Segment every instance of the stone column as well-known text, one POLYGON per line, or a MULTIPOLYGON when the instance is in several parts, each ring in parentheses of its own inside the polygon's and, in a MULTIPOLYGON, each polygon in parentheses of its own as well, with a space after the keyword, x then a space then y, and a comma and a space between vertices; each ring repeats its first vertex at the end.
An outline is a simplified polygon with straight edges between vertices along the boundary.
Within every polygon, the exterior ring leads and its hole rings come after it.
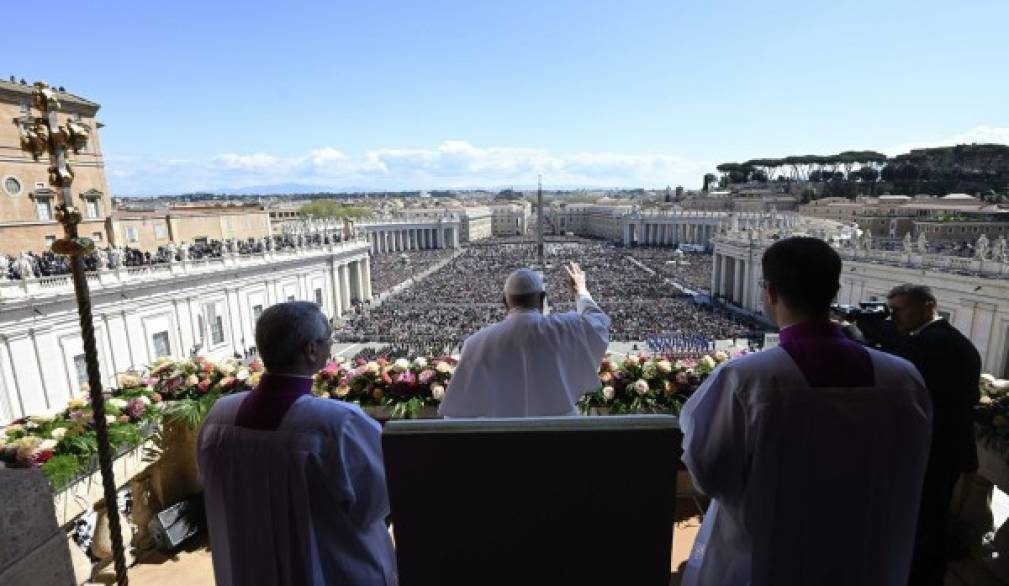
POLYGON ((343 301, 342 288, 340 280, 340 267, 338 264, 334 264, 332 270, 332 287, 333 307, 334 317, 342 317, 344 312, 343 307, 343 301))
POLYGON ((727 279, 729 258, 723 255, 719 267, 719 287, 717 293, 720 296, 724 296, 727 288, 727 279))
POLYGON ((365 283, 364 266, 363 268, 364 261, 360 259, 353 263, 355 271, 356 283, 357 287, 356 294, 357 300, 362 302, 368 298, 365 283))
POLYGON ((348 264, 341 264, 340 267, 341 279, 340 277, 342 306, 344 311, 349 311, 352 306, 351 301, 350 273, 348 264))
POLYGON ((362 280, 364 288, 364 299, 369 301, 372 297, 372 289, 370 267, 370 259, 366 257, 361 261, 362 275, 362 280))
POLYGON ((736 303, 741 306, 745 306, 742 294, 743 286, 743 266, 740 259, 735 259, 734 264, 733 294, 733 298, 736 303))
POLYGON ((712 258, 712 270, 710 288, 712 300, 717 294, 717 292, 720 285, 719 281, 721 274, 721 267, 722 255, 715 253, 712 258))

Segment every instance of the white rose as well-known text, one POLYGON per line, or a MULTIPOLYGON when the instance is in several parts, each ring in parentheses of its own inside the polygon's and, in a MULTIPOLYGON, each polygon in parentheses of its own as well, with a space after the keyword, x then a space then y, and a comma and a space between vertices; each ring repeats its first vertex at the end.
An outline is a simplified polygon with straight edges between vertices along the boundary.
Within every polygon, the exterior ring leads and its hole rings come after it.
POLYGON ((121 399, 115 398, 111 398, 107 400, 107 404, 118 409, 124 409, 127 405, 127 401, 121 399))
POLYGON ((62 427, 58 427, 51 430, 50 434, 53 439, 58 442, 66 435, 67 429, 62 427))
POLYGON ((705 355, 700 359, 699 363, 709 368, 715 368, 716 364, 715 360, 709 355, 705 355))
POLYGON ((143 405, 148 406, 152 403, 151 399, 149 397, 141 395, 142 396, 137 397, 137 398, 143 405))
POLYGON ((62 412, 61 410, 50 410, 32 415, 28 418, 33 422, 38 424, 54 422, 62 412))
POLYGON ((110 425, 116 423, 117 419, 115 416, 111 415, 106 415, 106 423, 110 425))
POLYGON ((663 373, 668 373, 672 371, 672 363, 667 360, 661 360, 656 363, 656 365, 659 371, 663 373))
POLYGON ((443 398, 445 393, 445 389, 441 384, 436 384, 431 386, 432 395, 434 399, 440 402, 443 398))
POLYGON ((380 367, 378 363, 374 361, 366 363, 366 372, 377 373, 380 371, 380 367))
POLYGON ((611 401, 615 396, 615 389, 611 386, 604 386, 602 389, 602 395, 606 401, 611 401))
POLYGON ((199 376, 195 374, 191 374, 187 377, 186 382, 187 386, 196 386, 200 381, 199 376))
POLYGON ((627 355, 624 360, 624 364, 628 366, 635 366, 639 364, 640 360, 636 355, 627 355))
POLYGON ((714 354, 714 360, 718 362, 723 362, 728 359, 728 354, 723 351, 719 351, 714 354))
POLYGON ((404 358, 400 358, 395 360, 393 364, 393 369, 397 372, 405 372, 409 369, 410 365, 409 361, 404 358))
POLYGON ((238 370, 235 376, 236 379, 240 381, 244 381, 249 378, 250 374, 251 374, 248 368, 243 367, 238 370))
POLYGON ((993 403, 993 401, 989 396, 985 395, 985 396, 980 397, 980 404, 985 405, 989 405, 993 403))
POLYGON ((423 357, 418 357, 414 359, 413 365, 418 369, 422 369, 426 368, 428 364, 427 360, 423 357))
POLYGON ((648 393, 649 389, 648 382, 642 379, 639 379, 633 383, 633 387, 635 391, 640 395, 644 395, 648 393))
POLYGON ((46 439, 41 442, 38 446, 39 451, 52 450, 56 448, 58 441, 51 439, 46 439))
POLYGON ((452 372, 452 366, 448 362, 442 361, 437 364, 435 368, 437 372, 444 374, 452 372))

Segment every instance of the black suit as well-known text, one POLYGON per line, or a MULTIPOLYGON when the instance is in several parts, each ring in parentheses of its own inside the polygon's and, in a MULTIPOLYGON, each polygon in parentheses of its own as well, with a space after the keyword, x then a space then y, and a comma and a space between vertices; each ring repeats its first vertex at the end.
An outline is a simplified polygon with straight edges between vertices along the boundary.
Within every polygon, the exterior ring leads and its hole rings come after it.
POLYGON ((893 351, 914 364, 924 379, 933 405, 933 430, 930 454, 924 482, 911 578, 911 585, 941 585, 945 569, 948 514, 954 485, 962 473, 975 471, 978 466, 973 420, 973 409, 979 400, 980 355, 970 340, 943 319, 930 324, 915 335, 903 337, 893 351))

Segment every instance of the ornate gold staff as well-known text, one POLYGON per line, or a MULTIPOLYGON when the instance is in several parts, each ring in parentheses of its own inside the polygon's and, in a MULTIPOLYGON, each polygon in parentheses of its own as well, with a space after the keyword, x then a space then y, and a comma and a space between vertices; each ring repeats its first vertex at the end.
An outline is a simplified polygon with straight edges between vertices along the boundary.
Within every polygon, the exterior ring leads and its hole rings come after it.
POLYGON ((62 202, 56 206, 56 218, 65 228, 65 237, 53 243, 52 248, 54 253, 68 256, 76 296, 98 448, 98 457, 111 536, 117 585, 125 586, 128 582, 116 491, 101 382, 101 377, 93 325, 90 295, 82 256, 95 250, 92 239, 79 237, 78 230, 81 214, 74 204, 71 188, 74 174, 67 160, 66 151, 68 147, 77 152, 88 143, 90 128, 70 119, 61 127, 58 116, 59 104, 57 93, 44 82, 39 81, 34 84, 33 96, 36 107, 46 115, 35 120, 34 128, 47 130, 48 138, 44 145, 37 141, 38 146, 44 146, 49 152, 52 165, 49 169, 49 182, 62 193, 62 202))

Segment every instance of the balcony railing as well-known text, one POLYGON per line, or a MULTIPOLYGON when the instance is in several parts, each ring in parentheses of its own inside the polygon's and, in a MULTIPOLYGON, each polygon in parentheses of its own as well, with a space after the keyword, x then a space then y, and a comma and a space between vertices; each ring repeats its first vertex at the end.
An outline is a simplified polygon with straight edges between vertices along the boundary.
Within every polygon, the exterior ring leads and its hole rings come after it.
MULTIPOLYGON (((248 254, 228 254, 224 256, 129 267, 109 268, 87 273, 88 282, 93 291, 112 289, 136 282, 173 279, 182 276, 284 262, 314 257, 321 257, 348 252, 366 252, 371 248, 367 239, 357 239, 325 245, 307 245, 301 248, 248 254)), ((36 278, 9 280, 0 275, 0 303, 21 299, 60 295, 72 293, 73 285, 71 276, 66 274, 36 278)))

